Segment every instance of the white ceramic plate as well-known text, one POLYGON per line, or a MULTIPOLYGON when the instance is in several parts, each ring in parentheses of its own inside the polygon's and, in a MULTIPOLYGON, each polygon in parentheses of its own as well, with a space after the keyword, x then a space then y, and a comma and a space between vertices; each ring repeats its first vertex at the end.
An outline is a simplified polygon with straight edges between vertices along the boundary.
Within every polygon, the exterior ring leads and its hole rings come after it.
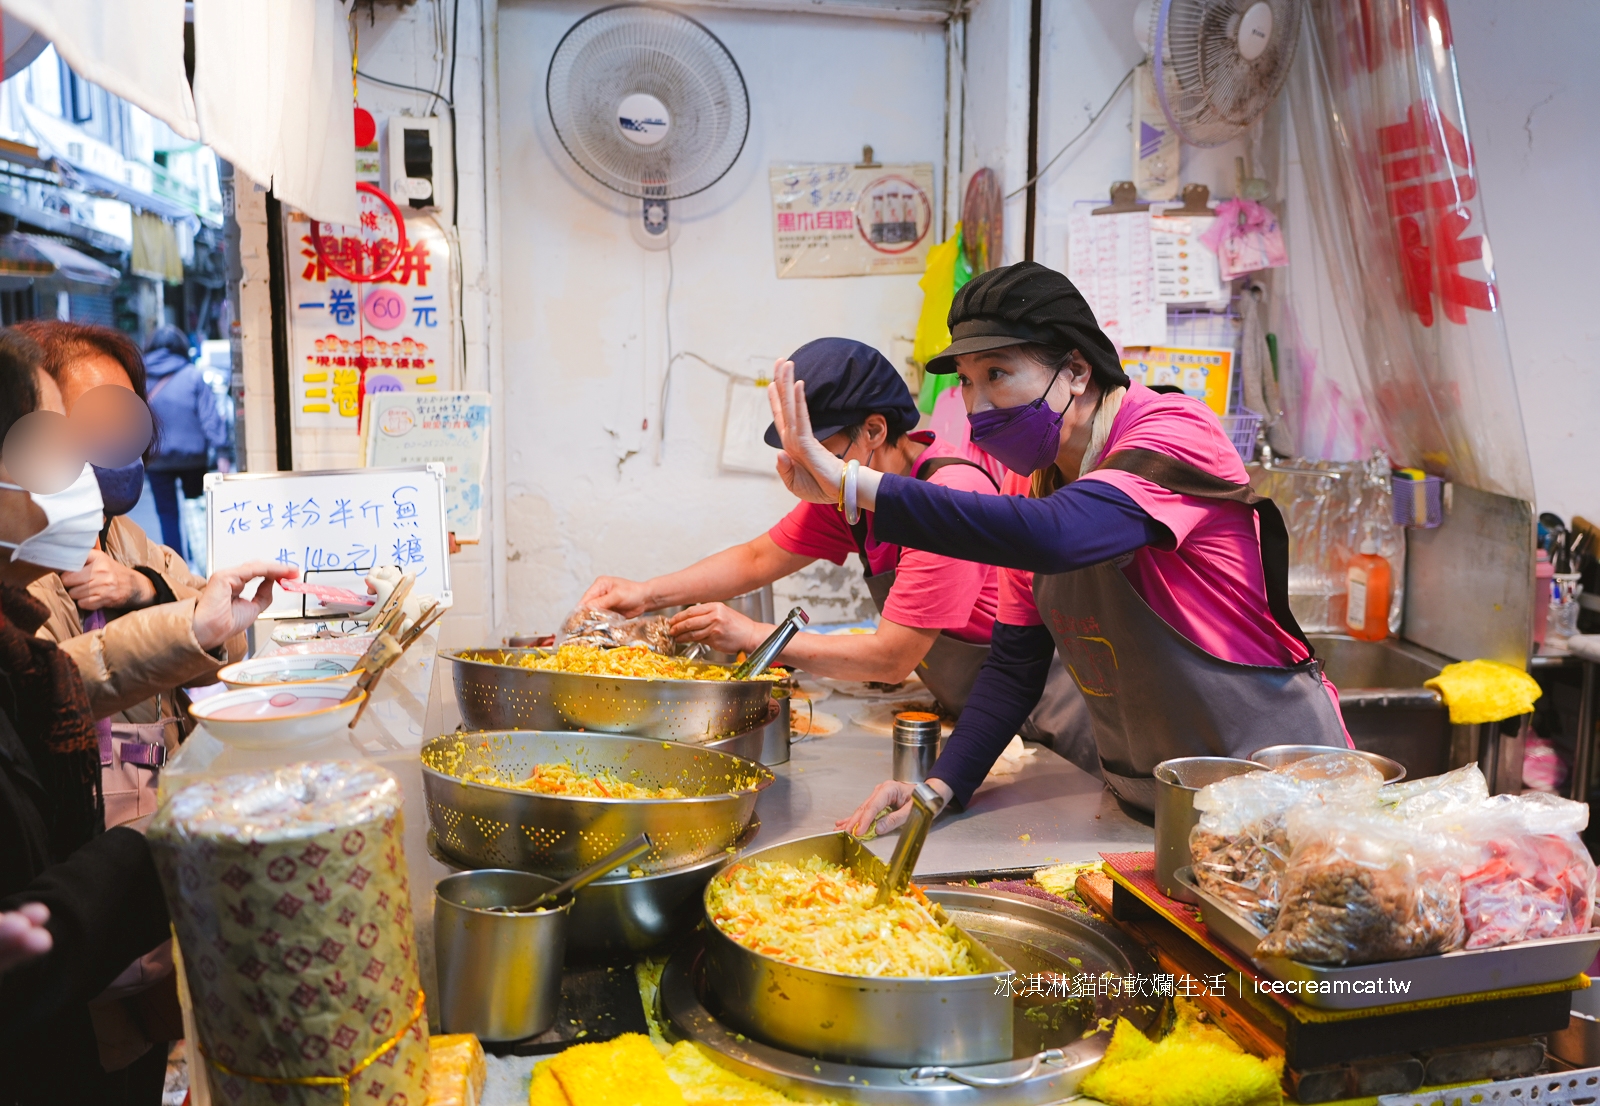
POLYGON ((273 749, 320 742, 347 728, 365 697, 364 692, 349 702, 340 702, 345 690, 321 684, 294 688, 275 686, 247 688, 213 696, 191 706, 190 713, 215 737, 228 744, 247 749, 273 749))

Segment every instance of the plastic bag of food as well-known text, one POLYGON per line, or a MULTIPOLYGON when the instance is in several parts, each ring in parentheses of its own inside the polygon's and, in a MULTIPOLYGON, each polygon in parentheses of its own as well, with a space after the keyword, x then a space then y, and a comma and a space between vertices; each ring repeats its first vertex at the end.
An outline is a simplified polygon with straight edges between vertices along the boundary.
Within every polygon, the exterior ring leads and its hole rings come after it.
POLYGON ((1487 948, 1521 941, 1572 935, 1587 931, 1595 905, 1596 867, 1579 835, 1588 824, 1588 805, 1535 791, 1519 795, 1499 795, 1485 801, 1477 809, 1442 828, 1469 847, 1469 856, 1461 871, 1461 901, 1469 948, 1487 948))
POLYGON ((557 647, 566 643, 583 644, 605 648, 625 646, 643 647, 664 655, 676 655, 676 644, 669 630, 670 619, 663 615, 644 615, 634 618, 626 618, 615 611, 580 607, 573 610, 564 620, 555 640, 557 647))
POLYGON ((1441 817, 1448 818, 1478 808, 1488 797, 1488 788, 1484 775, 1475 763, 1439 775, 1406 781, 1384 787, 1378 795, 1380 804, 1398 818, 1412 822, 1441 817))
POLYGON ((1293 850, 1281 883, 1281 905, 1273 931, 1257 946, 1259 955, 1285 957, 1307 963, 1342 965, 1404 959, 1445 952, 1462 946, 1466 938, 1461 909, 1460 851, 1448 836, 1434 832, 1426 825, 1404 821, 1377 807, 1369 798, 1360 802, 1311 802, 1299 804, 1288 814, 1287 827, 1293 850))
POLYGON ((1272 929, 1279 911, 1281 877, 1289 862, 1290 844, 1286 823, 1289 810, 1306 799, 1340 798, 1349 801, 1375 795, 1382 784, 1381 772, 1364 759, 1336 752, 1285 765, 1279 770, 1248 773, 1219 781, 1199 790, 1193 804, 1202 815, 1190 838, 1194 877, 1206 893, 1232 905, 1266 929, 1272 929))

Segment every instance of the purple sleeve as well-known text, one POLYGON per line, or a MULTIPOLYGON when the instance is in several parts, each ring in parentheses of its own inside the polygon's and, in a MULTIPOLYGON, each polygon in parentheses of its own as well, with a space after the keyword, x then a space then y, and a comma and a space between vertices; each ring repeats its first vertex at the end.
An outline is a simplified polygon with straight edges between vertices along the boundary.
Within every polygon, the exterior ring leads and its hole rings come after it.
POLYGON ((1174 536, 1119 489, 1099 480, 1078 480, 1042 499, 959 491, 903 477, 884 475, 876 499, 874 531, 879 540, 969 561, 1046 574, 1065 572, 1108 561, 1147 545, 1171 549, 1174 536))
POLYGON ((952 787, 954 803, 964 808, 999 756, 1037 704, 1043 692, 1055 652, 1054 642, 1045 626, 1017 626, 997 621, 994 625, 991 652, 983 664, 953 732, 930 774, 952 787))

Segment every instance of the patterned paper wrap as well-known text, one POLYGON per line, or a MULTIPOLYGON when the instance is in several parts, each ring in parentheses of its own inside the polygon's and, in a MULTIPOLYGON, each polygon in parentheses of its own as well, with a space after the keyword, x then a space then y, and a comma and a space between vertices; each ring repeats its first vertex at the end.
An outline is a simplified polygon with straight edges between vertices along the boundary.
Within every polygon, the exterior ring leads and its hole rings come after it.
POLYGON ((424 1106, 428 1096, 427 1022, 422 1007, 402 839, 401 798, 397 781, 381 768, 359 763, 322 761, 199 781, 181 790, 158 812, 148 834, 161 874, 185 967, 214 1101, 229 1106, 330 1106, 351 1102, 377 1106, 424 1106))

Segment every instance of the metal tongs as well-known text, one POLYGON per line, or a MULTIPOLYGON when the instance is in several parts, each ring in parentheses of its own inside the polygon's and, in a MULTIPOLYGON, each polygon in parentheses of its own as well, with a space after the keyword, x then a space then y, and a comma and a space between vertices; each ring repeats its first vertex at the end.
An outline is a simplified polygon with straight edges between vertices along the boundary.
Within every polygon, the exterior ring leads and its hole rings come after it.
POLYGON ((883 906, 906 891, 910 884, 913 871, 932 824, 946 803, 945 798, 924 781, 916 785, 911 800, 913 808, 902 830, 890 862, 887 878, 880 884, 874 906, 883 906))
POLYGON ((733 671, 731 678, 735 680, 750 680, 765 672, 803 626, 809 623, 809 617, 801 607, 796 606, 764 641, 740 664, 733 671))

